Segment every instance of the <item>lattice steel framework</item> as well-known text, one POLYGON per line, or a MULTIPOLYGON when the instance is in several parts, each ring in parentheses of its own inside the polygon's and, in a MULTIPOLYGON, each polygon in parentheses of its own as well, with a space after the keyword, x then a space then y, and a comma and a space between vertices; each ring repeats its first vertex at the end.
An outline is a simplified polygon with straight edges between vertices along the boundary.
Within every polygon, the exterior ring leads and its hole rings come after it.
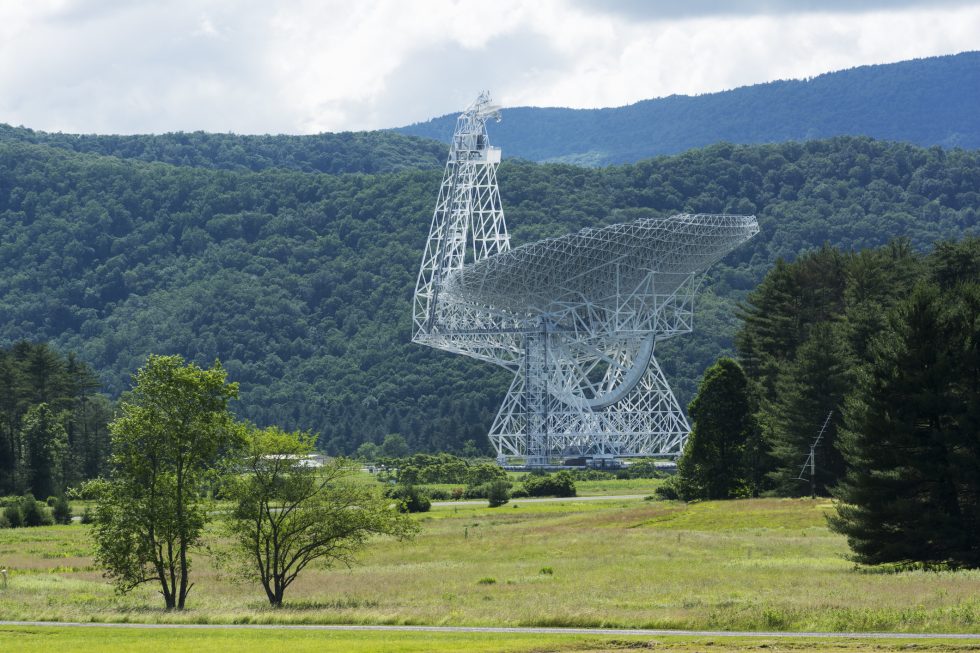
POLYGON ((489 145, 485 122, 500 115, 484 93, 458 119, 418 279, 414 301, 414 341, 500 365, 514 372, 514 379, 488 435, 502 464, 515 463, 532 467, 552 465, 571 457, 677 456, 681 451, 690 427, 653 354, 657 342, 693 330, 693 300, 707 267, 759 231, 755 216, 681 214, 666 218, 651 218, 547 239, 511 250, 496 178, 501 151, 489 145))

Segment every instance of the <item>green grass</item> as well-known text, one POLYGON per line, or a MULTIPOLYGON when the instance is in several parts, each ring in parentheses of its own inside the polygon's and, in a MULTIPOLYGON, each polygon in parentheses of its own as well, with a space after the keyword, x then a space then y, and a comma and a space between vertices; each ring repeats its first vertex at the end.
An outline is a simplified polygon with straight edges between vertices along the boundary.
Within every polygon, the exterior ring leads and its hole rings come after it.
POLYGON ((587 652, 637 650, 685 652, 800 651, 832 651, 839 653, 906 651, 976 651, 980 646, 975 642, 936 639, 875 641, 834 638, 807 639, 671 637, 607 637, 553 634, 390 632, 367 631, 342 632, 299 630, 141 629, 41 627, 9 627, 0 627, 0 646, 5 653, 44 652, 58 650, 80 653, 163 651, 171 653, 234 650, 238 653, 264 653, 268 651, 357 653, 375 651, 395 653, 484 652, 517 652, 568 651, 587 652))
POLYGON ((609 479, 607 480, 585 481, 576 481, 576 489, 579 496, 641 495, 651 495, 664 481, 660 479, 609 479))
POLYGON ((79 525, 0 531, 0 565, 11 568, 9 588, 0 591, 0 619, 31 620, 232 623, 307 623, 590 626, 742 630, 948 632, 980 632, 980 571, 905 571, 889 573, 856 569, 846 558, 846 542, 826 529, 825 516, 832 508, 826 501, 763 499, 691 504, 617 499, 579 502, 523 503, 519 499, 493 510, 483 502, 440 506, 418 517, 423 531, 413 543, 374 540, 352 570, 310 567, 288 592, 283 610, 270 609, 257 585, 237 583, 213 567, 204 552, 195 554, 193 574, 196 584, 185 612, 167 613, 150 585, 124 596, 117 596, 92 565, 88 527, 79 525))

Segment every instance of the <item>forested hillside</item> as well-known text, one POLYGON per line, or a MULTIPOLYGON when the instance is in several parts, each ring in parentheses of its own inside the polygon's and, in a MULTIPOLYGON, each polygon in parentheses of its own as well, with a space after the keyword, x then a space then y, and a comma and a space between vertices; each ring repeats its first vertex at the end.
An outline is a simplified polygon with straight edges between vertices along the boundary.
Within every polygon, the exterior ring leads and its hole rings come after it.
MULTIPOLYGON (((848 135, 863 135, 929 146, 980 148, 980 51, 966 53, 857 68, 829 73, 805 80, 777 81, 697 96, 673 96, 642 101, 628 106, 590 110, 525 107, 503 109, 503 122, 493 129, 492 139, 507 155, 538 161, 560 161, 590 165, 631 162, 662 154, 670 154, 723 141, 738 143, 767 143, 848 135)), ((450 142, 456 114, 401 128, 402 133, 450 142)))
POLYGON ((0 124, 0 142, 41 144, 82 153, 98 154, 149 162, 159 162, 173 165, 245 171, 259 171, 274 167, 305 172, 338 173, 386 173, 408 168, 443 167, 447 148, 434 141, 407 136, 388 131, 329 133, 299 136, 287 135, 244 135, 197 132, 154 135, 106 135, 50 133, 0 124))
MULTIPOLYGON (((474 361, 410 344, 410 298, 441 175, 439 168, 378 175, 330 175, 271 169, 256 173, 139 162, 23 142, 0 142, 0 346, 22 339, 52 342, 97 369, 110 394, 120 393, 148 353, 178 353, 205 365, 219 358, 242 389, 236 411, 257 422, 316 431, 328 452, 351 452, 364 440, 379 442, 388 433, 401 433, 414 449, 458 450, 467 439, 485 446, 484 436, 506 386, 505 375, 474 361)), ((675 156, 604 169, 505 161, 498 176, 514 245, 584 227, 680 211, 757 213, 763 232, 713 269, 700 302, 695 333, 665 344, 659 359, 685 402, 703 368, 730 347, 735 326, 734 303, 754 287, 775 260, 827 242, 849 249, 879 244, 903 235, 919 250, 936 240, 980 231, 980 152, 921 148, 860 138, 756 146, 719 145, 675 156)))

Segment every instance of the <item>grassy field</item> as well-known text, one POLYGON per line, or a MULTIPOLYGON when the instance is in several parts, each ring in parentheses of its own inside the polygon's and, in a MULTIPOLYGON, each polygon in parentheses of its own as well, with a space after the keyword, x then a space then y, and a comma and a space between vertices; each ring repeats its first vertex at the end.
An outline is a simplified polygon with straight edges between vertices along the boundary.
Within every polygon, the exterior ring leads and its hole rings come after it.
POLYGON ((918 652, 977 651, 980 647, 976 642, 941 640, 886 640, 809 639, 668 637, 601 637, 574 635, 535 635, 513 634, 380 632, 337 632, 282 630, 217 630, 135 629, 39 627, 0 627, 0 647, 5 653, 44 652, 55 650, 89 653, 133 652, 166 650, 170 653, 234 650, 238 653, 265 653, 269 651, 353 653, 375 651, 394 653, 437 653, 445 651, 532 653, 574 651, 582 653, 606 651, 651 650, 681 653, 703 653, 809 651, 831 651, 839 653, 906 651, 913 650, 918 652))
POLYGON ((11 569, 8 589, 0 589, 0 620, 34 620, 230 623, 326 623, 547 626, 594 626, 742 630, 948 632, 980 632, 980 572, 862 571, 846 560, 845 541, 826 530, 825 515, 832 507, 822 501, 765 499, 691 504, 610 499, 584 502, 523 503, 518 499, 496 510, 472 503, 438 507, 419 517, 424 530, 414 542, 403 544, 381 540, 371 544, 353 570, 312 568, 288 591, 286 608, 270 610, 257 586, 238 583, 213 568, 204 552, 196 554, 193 573, 197 582, 184 613, 166 613, 151 586, 125 596, 117 596, 92 564, 86 525, 0 530, 0 565, 11 569))

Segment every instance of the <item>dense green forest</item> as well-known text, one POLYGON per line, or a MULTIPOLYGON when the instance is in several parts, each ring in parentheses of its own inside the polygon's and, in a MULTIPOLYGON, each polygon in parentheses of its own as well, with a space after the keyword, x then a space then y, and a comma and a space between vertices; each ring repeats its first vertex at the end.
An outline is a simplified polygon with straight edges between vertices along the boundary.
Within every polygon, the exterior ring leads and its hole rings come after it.
POLYGON ((109 451, 109 437, 106 425, 111 413, 110 403, 96 391, 100 384, 91 370, 73 355, 63 356, 44 344, 33 344, 22 341, 0 351, 0 494, 31 492, 41 498, 62 493, 66 488, 104 472, 109 451))
MULTIPOLYGON (((503 109, 503 122, 494 128, 492 139, 508 155, 536 161, 559 161, 589 165, 632 162, 657 155, 675 153, 723 141, 749 144, 825 138, 841 135, 863 135, 927 146, 980 148, 980 119, 975 108, 980 105, 980 51, 837 71, 802 80, 777 81, 697 96, 673 96, 642 101, 625 107, 582 110, 528 107, 503 109)), ((401 128, 399 132, 450 142, 456 114, 401 128)))
MULTIPOLYGON (((895 309, 921 286, 933 287, 943 303, 951 307, 963 302, 963 289, 972 285, 974 295, 980 278, 980 238, 939 243, 927 256, 916 252, 901 238, 880 248, 849 252, 826 246, 807 253, 791 263, 779 261, 750 294, 740 310, 742 323, 736 335, 736 348, 756 398, 758 425, 770 451, 768 488, 786 496, 810 491, 798 478, 809 448, 829 413, 830 419, 821 441, 815 491, 825 495, 841 480, 848 466, 839 439, 858 398, 856 390, 866 381, 885 374, 874 367, 883 347, 879 341, 896 325, 895 309)), ((964 406, 970 403, 962 393, 974 392, 967 379, 978 372, 971 362, 969 371, 947 370, 945 385, 935 391, 957 397, 964 406)), ((968 349, 976 346, 973 335, 948 333, 945 338, 930 338, 921 345, 935 351, 945 347, 968 349)), ((977 306, 963 305, 962 312, 970 329, 977 329, 977 306)), ((970 356, 960 355, 960 361, 970 361, 970 356)))
MULTIPOLYGON (((98 370, 109 396, 119 395, 149 353, 177 353, 206 366, 218 357, 242 390, 236 411, 255 422, 316 431, 326 451, 351 453, 365 440, 380 444, 388 433, 402 434, 413 450, 459 450, 468 439, 486 448, 485 434, 507 385, 506 375, 484 364, 410 344, 410 298, 442 170, 410 169, 384 175, 326 175, 279 169, 249 172, 150 163, 69 151, 62 147, 7 140, 0 145, 0 346, 21 340, 48 341, 98 370)), ((978 232, 980 152, 926 148, 860 138, 754 146, 722 145, 603 170, 505 160, 498 174, 514 245, 588 226, 682 211, 758 213, 763 232, 712 269, 699 302, 695 333, 664 344, 660 358, 683 403, 689 399, 705 366, 730 349, 737 322, 734 307, 776 261, 828 242, 846 249, 879 245, 903 235, 919 250, 937 240, 978 232)))
POLYGON ((98 154, 139 161, 168 163, 174 165, 244 171, 258 171, 273 168, 332 174, 358 172, 373 174, 391 172, 408 168, 443 167, 448 148, 432 140, 406 136, 390 131, 325 133, 301 136, 285 135, 244 135, 197 132, 154 135, 107 135, 48 133, 0 123, 0 142, 18 142, 40 144, 82 153, 98 154))

